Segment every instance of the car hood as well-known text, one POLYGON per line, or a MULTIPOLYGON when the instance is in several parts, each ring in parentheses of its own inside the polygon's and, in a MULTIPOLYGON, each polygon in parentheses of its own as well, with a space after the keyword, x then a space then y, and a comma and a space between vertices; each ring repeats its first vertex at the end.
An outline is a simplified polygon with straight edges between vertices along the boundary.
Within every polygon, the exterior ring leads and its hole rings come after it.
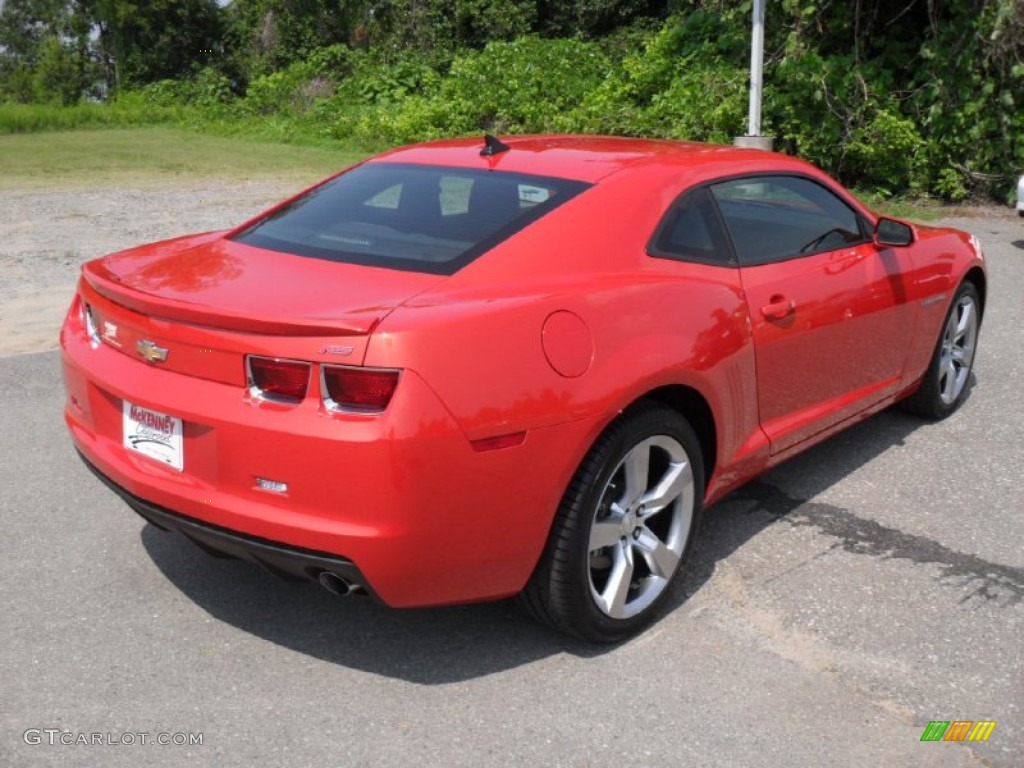
POLYGON ((168 319, 245 332, 296 335, 367 335, 393 308, 443 279, 434 275, 331 262, 256 248, 225 239, 225 232, 213 232, 160 242, 120 252, 84 264, 82 277, 101 295, 136 312, 168 319))

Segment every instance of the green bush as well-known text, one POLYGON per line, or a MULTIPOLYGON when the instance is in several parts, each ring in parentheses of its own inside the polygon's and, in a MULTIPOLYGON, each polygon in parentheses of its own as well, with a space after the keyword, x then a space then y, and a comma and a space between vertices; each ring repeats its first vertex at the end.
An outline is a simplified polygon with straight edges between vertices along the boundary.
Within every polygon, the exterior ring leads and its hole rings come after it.
POLYGON ((234 99, 230 82, 224 74, 213 68, 208 67, 199 71, 194 78, 186 80, 160 80, 145 86, 137 91, 122 92, 118 98, 127 96, 130 100, 132 93, 139 93, 149 103, 169 108, 188 105, 212 109, 230 102, 234 99))
POLYGON ((742 34, 733 26, 729 15, 694 14, 670 20, 659 30, 647 35, 639 51, 628 55, 568 118, 569 125, 577 131, 727 142, 741 130, 747 107, 747 70, 733 65, 743 44, 742 34))
POLYGON ((482 50, 464 53, 454 60, 447 75, 438 82, 425 84, 420 93, 397 103, 389 101, 363 116, 356 131, 363 137, 401 142, 488 131, 498 133, 533 133, 567 129, 565 115, 580 105, 608 74, 610 62, 597 44, 568 39, 552 40, 526 37, 510 42, 492 42, 482 50))
POLYGON ((934 191, 944 198, 955 202, 966 199, 969 195, 967 180, 963 173, 952 167, 946 167, 939 171, 933 186, 934 191))
POLYGON ((924 161, 925 142, 919 134, 911 120, 881 108, 865 124, 855 129, 845 149, 849 172, 863 183, 869 183, 881 192, 892 193, 903 190, 920 191, 926 178, 926 165, 924 161))
POLYGON ((841 171, 842 145, 848 139, 847 126, 863 122, 863 93, 853 75, 852 59, 845 57, 824 58, 815 51, 796 49, 769 69, 765 78, 763 132, 776 138, 777 148, 807 159, 834 173, 841 171))
POLYGON ((378 104, 399 102, 410 96, 433 92, 440 81, 440 75, 422 58, 411 54, 389 61, 380 60, 365 56, 360 58, 351 75, 342 86, 342 95, 346 100, 367 104, 378 104))
POLYGON ((336 44, 315 50, 310 56, 308 61, 314 75, 330 79, 336 83, 340 83, 345 78, 352 74, 356 61, 361 57, 362 53, 342 44, 336 44))
POLYGON ((303 95, 304 89, 316 75, 313 67, 307 62, 297 62, 284 69, 258 77, 251 81, 247 89, 244 104, 245 111, 254 114, 268 115, 275 113, 293 113, 303 111, 308 105, 303 95))

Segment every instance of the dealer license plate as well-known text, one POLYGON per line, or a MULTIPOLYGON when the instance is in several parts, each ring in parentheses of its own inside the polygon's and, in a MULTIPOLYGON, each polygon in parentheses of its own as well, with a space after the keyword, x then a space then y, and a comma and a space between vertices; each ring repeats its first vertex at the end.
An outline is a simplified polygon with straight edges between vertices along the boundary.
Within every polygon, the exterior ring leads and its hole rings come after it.
POLYGON ((140 454, 181 471, 183 467, 183 440, 182 419, 136 405, 127 401, 123 401, 123 444, 126 449, 140 454))

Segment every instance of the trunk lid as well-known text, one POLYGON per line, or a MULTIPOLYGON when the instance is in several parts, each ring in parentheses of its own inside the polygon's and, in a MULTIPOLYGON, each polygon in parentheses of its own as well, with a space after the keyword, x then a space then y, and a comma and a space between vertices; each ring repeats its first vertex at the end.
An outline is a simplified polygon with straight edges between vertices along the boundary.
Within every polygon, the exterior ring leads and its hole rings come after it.
POLYGON ((83 266, 83 277, 95 291, 112 302, 144 315, 202 326, 249 333, 292 336, 367 335, 397 306, 437 282, 439 276, 334 262, 265 250, 226 240, 222 231, 146 245, 89 262, 83 266))

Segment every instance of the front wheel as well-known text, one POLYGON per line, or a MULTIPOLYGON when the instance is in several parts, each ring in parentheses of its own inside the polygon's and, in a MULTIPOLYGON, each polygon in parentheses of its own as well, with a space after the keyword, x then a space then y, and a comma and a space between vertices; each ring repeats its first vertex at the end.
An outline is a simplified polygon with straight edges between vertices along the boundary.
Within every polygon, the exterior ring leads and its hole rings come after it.
POLYGON ((654 619, 688 551, 703 498, 703 466, 699 443, 693 430, 679 413, 659 404, 642 404, 627 411, 598 438, 576 473, 560 505, 546 549, 519 601, 534 617, 566 633, 594 642, 614 642, 635 633, 654 619))
POLYGON ((976 287, 971 282, 963 282, 956 292, 930 363, 920 387, 905 402, 906 407, 912 412, 929 419, 941 419, 951 414, 964 400, 976 350, 981 318, 980 298, 976 287))

